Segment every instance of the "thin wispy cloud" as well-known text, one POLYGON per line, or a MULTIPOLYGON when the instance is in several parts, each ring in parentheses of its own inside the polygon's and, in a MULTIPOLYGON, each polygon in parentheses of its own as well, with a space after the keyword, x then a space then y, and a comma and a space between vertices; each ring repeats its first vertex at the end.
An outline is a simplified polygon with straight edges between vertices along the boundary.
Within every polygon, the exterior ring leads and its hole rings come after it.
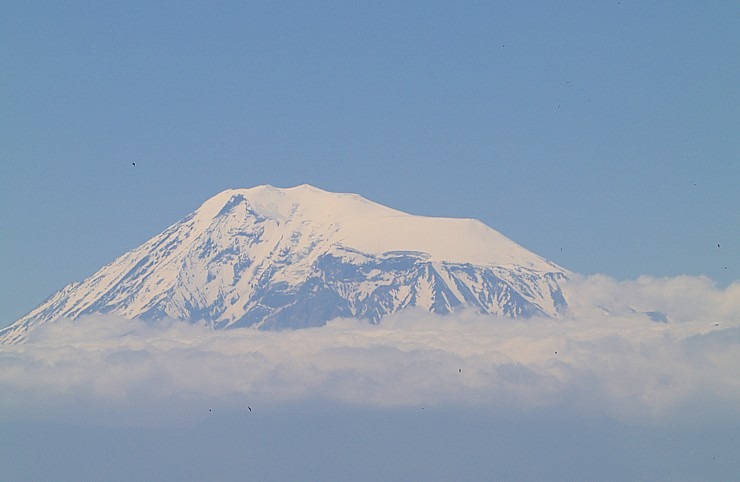
POLYGON ((579 277, 567 285, 571 310, 565 318, 516 320, 483 316, 469 310, 440 318, 422 311, 404 311, 375 325, 348 319, 331 321, 326 327, 278 332, 238 329, 219 331, 171 320, 153 323, 103 315, 51 322, 32 332, 26 344, 0 347, 0 412, 11 418, 68 415, 84 407, 94 413, 163 414, 176 419, 211 407, 242 408, 308 400, 321 400, 368 407, 488 406, 501 410, 555 409, 640 423, 674 422, 695 413, 697 407, 712 407, 700 416, 740 419, 740 283, 721 289, 707 279, 687 277, 659 279, 646 277, 622 283, 603 276, 579 277))

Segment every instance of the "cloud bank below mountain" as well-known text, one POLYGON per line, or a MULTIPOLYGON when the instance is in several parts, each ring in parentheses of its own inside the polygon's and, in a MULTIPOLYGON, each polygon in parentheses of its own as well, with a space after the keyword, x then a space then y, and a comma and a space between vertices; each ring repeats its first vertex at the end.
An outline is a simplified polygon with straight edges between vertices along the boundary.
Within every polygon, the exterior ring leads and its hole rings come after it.
POLYGON ((467 311, 439 318, 422 311, 404 311, 373 325, 342 318, 320 328, 278 332, 238 329, 217 331, 172 320, 152 323, 101 314, 49 323, 32 332, 26 344, 0 347, 0 411, 5 420, 64 417, 136 420, 143 422, 197 418, 210 409, 244 410, 309 400, 375 408, 424 408, 465 406, 520 413, 541 410, 616 419, 628 423, 677 423, 740 418, 740 283, 721 289, 705 278, 685 277, 659 279, 646 277, 620 283, 604 276, 578 277, 566 285, 571 311, 563 320, 494 318, 467 311))

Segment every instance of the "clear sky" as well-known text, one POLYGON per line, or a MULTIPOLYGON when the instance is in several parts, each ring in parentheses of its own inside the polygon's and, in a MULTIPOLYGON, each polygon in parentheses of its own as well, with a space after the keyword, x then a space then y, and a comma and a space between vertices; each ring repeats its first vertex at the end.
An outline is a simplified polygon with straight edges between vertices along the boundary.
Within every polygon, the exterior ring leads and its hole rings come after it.
POLYGON ((723 285, 739 278, 740 260, 740 4, 733 2, 626 1, 592 2, 220 2, 5 2, 0 20, 0 186, 0 266, 0 325, 11 323, 68 282, 80 280, 175 222, 221 189, 268 184, 284 187, 306 183, 329 190, 354 193, 414 214, 478 218, 524 246, 578 273, 604 273, 619 279, 683 274, 706 275, 723 285))

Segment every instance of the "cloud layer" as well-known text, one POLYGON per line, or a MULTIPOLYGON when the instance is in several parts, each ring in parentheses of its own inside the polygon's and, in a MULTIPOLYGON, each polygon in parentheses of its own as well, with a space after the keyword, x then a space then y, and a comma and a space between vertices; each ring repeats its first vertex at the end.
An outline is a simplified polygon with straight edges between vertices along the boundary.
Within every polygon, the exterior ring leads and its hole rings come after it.
POLYGON ((179 417, 211 407, 244 409, 311 400, 374 407, 421 407, 468 405, 499 410, 557 410, 638 422, 667 422, 700 418, 740 418, 740 283, 719 290, 709 279, 689 277, 658 279, 646 277, 621 283, 603 276, 577 278, 566 286, 572 309, 564 319, 513 320, 463 312, 441 318, 421 311, 406 311, 383 320, 378 327, 354 320, 336 320, 321 328, 281 332, 265 332, 248 329, 216 331, 172 320, 154 323, 101 315, 50 323, 33 332, 27 344, 0 347, 0 411, 6 418, 72 416, 76 413, 122 413, 146 419, 146 415, 179 417))

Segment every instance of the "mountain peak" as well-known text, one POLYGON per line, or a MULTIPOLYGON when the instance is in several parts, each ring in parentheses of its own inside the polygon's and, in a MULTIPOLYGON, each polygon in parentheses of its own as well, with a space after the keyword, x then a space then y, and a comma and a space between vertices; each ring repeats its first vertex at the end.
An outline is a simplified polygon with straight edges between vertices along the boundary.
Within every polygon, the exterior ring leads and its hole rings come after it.
POLYGON ((249 188, 229 189, 223 191, 210 198, 195 212, 207 218, 212 218, 221 213, 225 206, 246 202, 256 211, 264 215, 278 219, 285 218, 293 211, 298 208, 313 215, 322 216, 330 212, 338 213, 353 208, 345 205, 349 199, 362 204, 371 204, 367 200, 355 194, 335 193, 323 190, 307 184, 303 184, 294 187, 282 188, 266 185, 261 185, 249 188))
POLYGON ((284 224, 299 232, 309 225, 333 234, 334 241, 369 253, 378 254, 389 251, 418 251, 428 253, 434 260, 490 265, 519 264, 539 270, 562 269, 525 249, 478 220, 469 218, 442 218, 411 215, 370 201, 356 194, 329 192, 307 184, 284 188, 262 185, 250 188, 226 190, 207 200, 196 212, 204 223, 209 223, 238 205, 242 206, 244 216, 250 215, 284 224))
POLYGON ((164 316, 219 326, 296 327, 320 325, 337 316, 364 318, 376 322, 385 315, 410 306, 423 307, 435 313, 445 313, 466 305, 487 313, 517 316, 537 314, 555 316, 566 305, 557 282, 567 276, 567 271, 529 251, 477 220, 416 216, 372 202, 356 194, 333 193, 305 184, 284 189, 266 185, 243 189, 228 189, 210 198, 192 213, 155 237, 106 266, 81 283, 69 285, 20 320, 0 332, 0 340, 20 340, 31 327, 63 316, 73 318, 92 313, 115 313, 124 317, 159 318, 164 316))

